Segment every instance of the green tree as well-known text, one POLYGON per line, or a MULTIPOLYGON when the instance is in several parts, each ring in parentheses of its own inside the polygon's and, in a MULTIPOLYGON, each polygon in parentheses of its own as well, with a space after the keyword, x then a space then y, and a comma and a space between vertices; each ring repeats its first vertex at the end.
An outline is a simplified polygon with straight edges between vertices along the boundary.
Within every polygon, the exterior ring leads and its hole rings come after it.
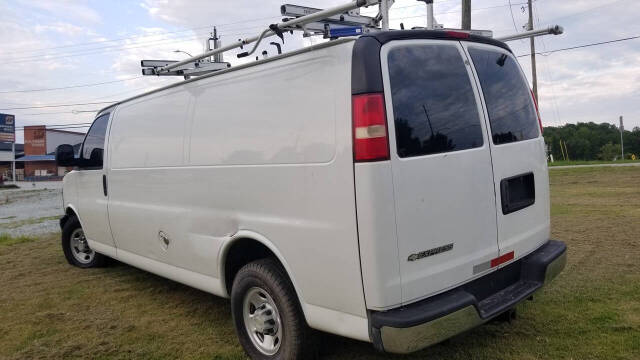
MULTIPOLYGON (((555 159, 563 159, 560 143, 562 141, 566 143, 569 157, 572 160, 594 160, 599 159, 604 145, 611 144, 620 144, 620 135, 619 128, 614 125, 607 123, 598 124, 591 122, 587 123, 568 124, 558 127, 546 127, 543 134, 550 151, 553 155, 555 159)), ((624 141, 625 154, 632 154, 640 155, 640 128, 636 127, 631 131, 625 130, 623 135, 624 141)), ((614 157, 619 155, 619 150, 614 157)))
POLYGON ((621 146, 618 144, 607 143, 601 147, 599 155, 598 154, 599 159, 608 161, 615 160, 619 158, 620 158, 621 152, 621 146))

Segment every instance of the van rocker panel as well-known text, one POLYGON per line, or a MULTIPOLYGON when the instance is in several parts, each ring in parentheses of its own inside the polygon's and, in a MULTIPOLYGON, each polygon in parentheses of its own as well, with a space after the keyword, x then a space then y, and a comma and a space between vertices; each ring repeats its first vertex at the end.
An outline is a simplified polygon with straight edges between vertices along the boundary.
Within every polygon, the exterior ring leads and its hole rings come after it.
POLYGON ((480 278, 443 293, 409 305, 383 312, 371 312, 370 317, 370 334, 374 345, 377 349, 393 353, 409 353, 437 343, 450 337, 479 325, 514 307, 520 302, 526 299, 561 272, 566 263, 566 245, 560 241, 550 240, 539 248, 525 257, 480 278))

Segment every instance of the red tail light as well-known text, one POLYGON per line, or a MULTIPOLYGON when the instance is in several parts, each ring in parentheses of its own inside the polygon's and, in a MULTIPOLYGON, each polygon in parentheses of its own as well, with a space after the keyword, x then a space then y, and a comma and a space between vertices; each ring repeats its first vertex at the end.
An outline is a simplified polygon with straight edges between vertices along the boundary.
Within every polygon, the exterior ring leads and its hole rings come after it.
POLYGON ((543 132, 543 128, 540 114, 538 104, 534 95, 533 90, 529 90, 531 91, 531 96, 532 96, 535 107, 538 120, 541 132, 542 134, 543 132))
POLYGON ((470 34, 466 32, 458 31, 446 31, 447 36, 452 37, 450 38, 466 39, 470 37, 470 34))
POLYGON ((389 150, 386 119, 384 103, 384 97, 382 93, 368 94, 354 95, 352 99, 353 141, 354 161, 359 162, 385 160, 389 159, 389 150))

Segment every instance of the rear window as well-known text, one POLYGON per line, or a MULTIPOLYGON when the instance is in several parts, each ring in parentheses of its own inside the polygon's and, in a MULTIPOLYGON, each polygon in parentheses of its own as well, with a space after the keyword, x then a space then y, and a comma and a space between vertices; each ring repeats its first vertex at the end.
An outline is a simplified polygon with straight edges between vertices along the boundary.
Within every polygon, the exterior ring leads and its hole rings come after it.
POLYGON ((478 75, 483 92, 488 112, 494 144, 502 144, 536 138, 539 134, 539 126, 529 87, 524 79, 514 58, 501 52, 471 47, 469 51, 478 75))
POLYGON ((400 157, 408 157, 455 151, 483 146, 482 130, 476 102, 468 73, 458 48, 454 45, 443 45, 415 45, 399 46, 390 50, 388 56, 388 64, 396 134, 397 152, 400 157))

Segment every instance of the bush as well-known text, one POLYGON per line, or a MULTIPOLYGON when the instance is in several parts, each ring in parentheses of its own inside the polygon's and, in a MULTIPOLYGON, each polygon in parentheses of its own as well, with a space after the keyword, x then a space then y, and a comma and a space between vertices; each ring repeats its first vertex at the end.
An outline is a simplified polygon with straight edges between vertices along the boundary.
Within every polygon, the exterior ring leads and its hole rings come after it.
POLYGON ((600 152, 598 156, 599 159, 607 161, 617 160, 620 158, 621 154, 621 148, 619 144, 617 144, 607 143, 600 148, 600 152))

